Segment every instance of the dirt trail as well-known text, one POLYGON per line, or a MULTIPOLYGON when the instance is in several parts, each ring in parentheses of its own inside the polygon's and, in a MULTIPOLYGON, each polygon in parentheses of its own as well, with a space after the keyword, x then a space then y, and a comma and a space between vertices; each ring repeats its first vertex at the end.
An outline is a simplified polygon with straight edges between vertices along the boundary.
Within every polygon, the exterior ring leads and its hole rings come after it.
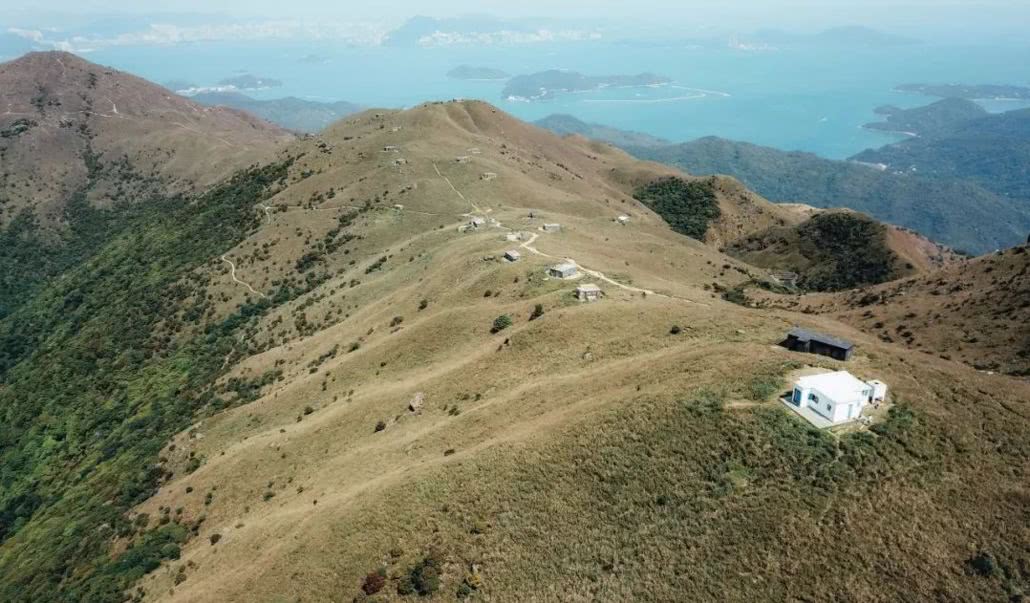
POLYGON ((248 283, 239 279, 236 275, 236 265, 223 254, 220 259, 229 264, 231 271, 231 277, 234 282, 244 286, 252 293, 262 297, 267 297, 266 295, 256 290, 248 283))
MULTIPOLYGON (((601 272, 589 269, 581 265, 570 258, 563 258, 575 262, 582 272, 600 280, 628 291, 640 293, 647 295, 658 295, 664 297, 670 297, 650 290, 631 286, 620 283, 606 276, 601 272)), ((533 233, 529 240, 522 243, 520 247, 540 256, 552 259, 560 259, 542 252, 531 245, 539 238, 539 233, 533 233)))
POLYGON ((444 180, 457 195, 464 201, 470 205, 475 212, 482 213, 482 210, 473 202, 465 197, 453 184, 447 177, 442 174, 435 162, 433 164, 434 169, 439 177, 444 180))

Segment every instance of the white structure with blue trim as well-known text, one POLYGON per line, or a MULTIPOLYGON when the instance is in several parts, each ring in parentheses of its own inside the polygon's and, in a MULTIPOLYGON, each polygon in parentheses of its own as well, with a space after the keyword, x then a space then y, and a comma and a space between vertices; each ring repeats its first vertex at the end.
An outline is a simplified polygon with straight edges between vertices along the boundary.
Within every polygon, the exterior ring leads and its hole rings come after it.
POLYGON ((800 410, 809 409, 833 425, 845 423, 858 419, 864 407, 877 399, 882 400, 886 395, 886 385, 881 382, 866 383, 855 377, 846 370, 802 377, 795 382, 789 403, 800 410))

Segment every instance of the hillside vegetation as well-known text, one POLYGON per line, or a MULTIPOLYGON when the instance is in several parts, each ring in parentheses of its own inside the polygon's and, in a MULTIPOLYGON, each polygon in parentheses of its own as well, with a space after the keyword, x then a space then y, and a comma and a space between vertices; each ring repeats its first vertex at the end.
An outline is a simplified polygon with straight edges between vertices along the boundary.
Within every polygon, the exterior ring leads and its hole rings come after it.
POLYGON ((653 182, 643 186, 634 193, 635 198, 642 202, 659 215, 677 232, 698 240, 703 240, 711 222, 719 218, 721 214, 712 181, 688 181, 674 176, 653 182))
MULTIPOLYGON (((212 387, 213 379, 248 349, 238 335, 269 303, 244 304, 227 317, 210 318, 201 297, 182 323, 170 318, 185 300, 206 286, 203 280, 185 279, 191 271, 229 248, 260 221, 252 207, 270 185, 286 176, 282 165, 240 175, 193 203, 153 206, 89 260, 72 268, 0 323, 0 409, 0 474, 5 484, 0 497, 0 575, 0 598, 10 601, 120 601, 122 591, 164 559, 176 558, 190 526, 161 517, 128 517, 128 510, 154 493, 167 472, 156 463, 157 453, 171 435, 189 426, 196 417, 222 409, 227 404, 212 387), (111 539, 119 543, 112 556, 111 539)), ((279 304, 292 295, 286 285, 277 296, 279 304)))
POLYGON ((762 303, 809 313, 829 314, 877 336, 883 341, 902 345, 947 359, 959 360, 984 371, 996 371, 1024 377, 1030 376, 1030 249, 1025 244, 1002 252, 948 265, 936 271, 873 287, 830 295, 808 295, 796 298, 757 293, 762 303))
MULTIPOLYGON (((695 178, 580 137, 562 139, 480 102, 450 102, 355 115, 275 151, 276 160, 230 175, 205 191, 149 205, 82 261, 41 284, 0 325, 0 599, 20 603, 368 601, 767 600, 1012 600, 1030 589, 1030 556, 1025 545, 1030 387, 1025 380, 976 370, 812 311, 741 307, 720 298, 763 272, 718 250, 730 241, 760 230, 805 222, 797 210, 769 203, 729 178, 695 178), (776 345, 794 324, 856 341, 849 372, 890 383, 891 401, 873 413, 874 423, 815 431, 776 400, 796 370, 845 366, 827 358, 788 351, 776 345), (575 280, 553 278, 546 268, 571 259, 579 268, 575 280), (577 302, 574 289, 596 283, 604 297, 593 303, 577 302)), ((875 232, 829 217, 821 228, 833 237, 857 239, 875 232)))
POLYGON ((909 109, 902 109, 890 106, 878 108, 876 112, 886 117, 885 121, 867 124, 866 128, 902 133, 922 137, 935 137, 944 135, 969 121, 987 116, 988 112, 978 104, 970 100, 956 99, 944 99, 930 105, 909 109))
MULTIPOLYGON (((724 174, 732 176, 768 199, 778 202, 800 202, 822 208, 845 207, 865 213, 879 220, 913 229, 937 241, 971 253, 981 253, 1023 242, 1030 227, 1030 208, 1024 203, 1003 197, 974 182, 916 174, 897 174, 850 162, 826 160, 807 153, 789 152, 715 138, 704 138, 697 141, 660 148, 629 148, 635 156, 673 165, 695 175, 724 174)), ((857 159, 878 163, 883 157, 859 155, 857 159)), ((1014 167, 1017 174, 1024 168, 1014 167)))
POLYGON ((910 171, 939 178, 959 178, 968 180, 1000 196, 1017 200, 1023 209, 1030 206, 1030 116, 1030 108, 971 119, 951 128, 877 149, 864 151, 855 156, 856 160, 887 164, 893 170, 910 171))
POLYGON ((888 244, 887 227, 863 215, 847 211, 819 212, 797 226, 776 227, 734 242, 725 249, 727 253, 750 264, 773 270, 796 272, 799 276, 798 285, 804 289, 819 291, 833 291, 880 283, 906 276, 914 271, 913 265, 906 266, 888 244))

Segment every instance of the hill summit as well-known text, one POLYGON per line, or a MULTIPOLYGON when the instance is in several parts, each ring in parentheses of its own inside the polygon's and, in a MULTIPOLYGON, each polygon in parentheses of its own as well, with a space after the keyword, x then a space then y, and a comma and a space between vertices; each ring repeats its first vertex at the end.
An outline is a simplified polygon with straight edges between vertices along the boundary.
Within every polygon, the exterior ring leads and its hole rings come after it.
POLYGON ((719 251, 738 238, 813 218, 796 208, 774 206, 728 177, 697 178, 581 137, 560 138, 479 101, 425 104, 406 111, 369 110, 275 149, 273 160, 232 173, 196 195, 166 203, 102 243, 95 254, 47 281, 0 323, 0 599, 16 601, 213 601, 478 599, 507 600, 819 600, 998 599, 1027 589, 1027 552, 1018 526, 1024 518, 1028 383, 905 346, 828 315, 732 303, 725 292, 766 279, 767 271, 719 251), (778 399, 797 375, 845 368, 863 380, 882 379, 892 394, 863 420, 831 431, 816 429, 778 399), (848 363, 777 346, 795 325, 855 343, 848 363))

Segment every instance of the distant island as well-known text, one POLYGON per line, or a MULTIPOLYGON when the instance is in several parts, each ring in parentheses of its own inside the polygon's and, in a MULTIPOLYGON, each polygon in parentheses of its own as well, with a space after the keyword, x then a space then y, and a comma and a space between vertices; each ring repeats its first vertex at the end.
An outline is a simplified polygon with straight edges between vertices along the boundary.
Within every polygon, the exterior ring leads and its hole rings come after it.
POLYGON ((875 113, 886 116, 885 121, 866 124, 864 128, 914 136, 940 136, 974 119, 989 116, 988 112, 974 101, 957 98, 946 98, 927 106, 910 109, 903 109, 890 105, 877 108, 875 113))
POLYGON ((205 92, 192 95, 192 100, 209 106, 223 106, 246 111, 274 124, 297 132, 308 133, 319 132, 339 119, 363 110, 361 106, 347 102, 319 102, 290 97, 268 100, 258 100, 237 92, 205 92))
POLYGON ((973 100, 1030 100, 1030 88, 1010 85, 975 85, 953 84, 929 84, 911 83, 898 86, 894 90, 901 92, 914 93, 945 98, 959 98, 973 100))
POLYGON ((469 80, 505 80, 511 77, 508 73, 502 70, 493 68, 477 66, 461 65, 447 72, 447 76, 452 79, 469 80))
POLYGON ((239 90, 253 90, 269 88, 281 87, 284 82, 272 78, 260 77, 250 74, 243 74, 241 75, 225 78, 218 82, 218 86, 235 88, 239 90))
POLYGON ((611 87, 637 87, 663 85, 672 82, 669 78, 649 73, 633 75, 589 76, 574 71, 548 70, 532 74, 516 76, 510 80, 502 92, 503 97, 510 100, 532 101, 549 99, 560 93, 588 91, 611 87))

